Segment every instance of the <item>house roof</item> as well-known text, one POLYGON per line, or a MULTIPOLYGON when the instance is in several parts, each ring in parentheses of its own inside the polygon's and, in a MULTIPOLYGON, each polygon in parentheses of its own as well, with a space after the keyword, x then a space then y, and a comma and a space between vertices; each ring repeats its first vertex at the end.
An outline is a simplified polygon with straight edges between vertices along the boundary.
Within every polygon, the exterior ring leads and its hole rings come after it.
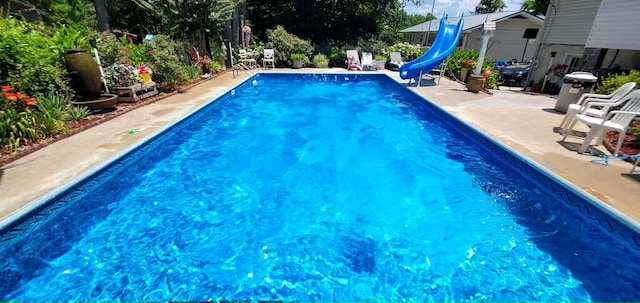
MULTIPOLYGON (((526 18, 541 25, 544 23, 544 19, 524 11, 517 11, 513 12, 501 12, 486 14, 464 16, 464 27, 463 31, 469 31, 481 28, 485 21, 499 22, 505 20, 518 16, 521 16, 526 18)), ((438 32, 440 21, 443 18, 439 18, 426 22, 401 30, 402 33, 415 33, 431 31, 432 32, 438 32)), ((460 17, 447 18, 447 22, 451 24, 455 24, 459 21, 460 17)))

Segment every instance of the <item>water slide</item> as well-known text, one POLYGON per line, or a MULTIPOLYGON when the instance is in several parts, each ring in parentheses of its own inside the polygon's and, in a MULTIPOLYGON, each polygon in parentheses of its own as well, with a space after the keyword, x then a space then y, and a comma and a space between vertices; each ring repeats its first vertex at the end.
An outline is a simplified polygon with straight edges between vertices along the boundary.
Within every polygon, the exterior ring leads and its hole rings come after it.
POLYGON ((421 73, 426 74, 441 64, 456 48, 462 32, 464 24, 463 17, 461 17, 457 25, 451 24, 446 24, 445 17, 441 19, 439 30, 435 40, 431 48, 424 54, 413 61, 403 64, 400 69, 400 77, 403 79, 410 79, 419 77, 421 73))

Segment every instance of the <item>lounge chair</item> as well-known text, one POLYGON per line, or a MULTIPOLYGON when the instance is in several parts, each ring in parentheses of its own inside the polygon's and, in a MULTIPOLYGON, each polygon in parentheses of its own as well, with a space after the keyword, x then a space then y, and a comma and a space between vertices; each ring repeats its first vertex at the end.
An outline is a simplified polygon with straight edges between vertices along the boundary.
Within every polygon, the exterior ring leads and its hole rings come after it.
POLYGON ((375 61, 373 59, 372 53, 368 52, 363 52, 362 57, 362 61, 361 61, 363 69, 366 70, 373 71, 377 70, 377 65, 375 61))
POLYGON ((262 61, 263 61, 263 69, 266 69, 268 65, 272 68, 273 68, 274 70, 275 66, 274 49, 264 49, 264 57, 262 61))
POLYGON ((621 101, 625 99, 623 98, 632 91, 637 84, 634 82, 630 82, 621 86, 609 95, 586 93, 581 96, 575 104, 570 104, 563 120, 560 125, 560 133, 562 134, 566 133, 566 130, 572 128, 576 123, 575 118, 576 114, 580 114, 594 117, 603 118, 611 108, 621 105, 621 101), (601 105, 603 108, 595 108, 592 102, 603 103, 611 103, 607 105, 601 105))
POLYGON ((362 70, 362 66, 359 59, 358 51, 356 50, 347 50, 347 69, 350 70, 362 70))
POLYGON ((403 64, 402 57, 400 52, 390 52, 390 60, 388 64, 387 63, 387 68, 391 69, 392 70, 399 70, 400 68, 403 64))
MULTIPOLYGON (((615 131, 621 134, 619 138, 623 138, 629 128, 631 123, 636 116, 640 116, 640 90, 635 90, 624 98, 623 102, 624 104, 620 109, 609 112, 605 118, 599 118, 581 114, 576 114, 575 119, 586 124, 591 128, 578 151, 580 153, 584 153, 589 146, 592 140, 597 136, 598 138, 596 145, 601 144, 607 131, 615 131)), ((615 150, 613 156, 617 157, 620 149, 624 140, 619 139, 615 150)), ((565 140, 569 133, 568 130, 567 132, 561 141, 565 140)), ((606 104, 606 102, 600 104, 606 104)))

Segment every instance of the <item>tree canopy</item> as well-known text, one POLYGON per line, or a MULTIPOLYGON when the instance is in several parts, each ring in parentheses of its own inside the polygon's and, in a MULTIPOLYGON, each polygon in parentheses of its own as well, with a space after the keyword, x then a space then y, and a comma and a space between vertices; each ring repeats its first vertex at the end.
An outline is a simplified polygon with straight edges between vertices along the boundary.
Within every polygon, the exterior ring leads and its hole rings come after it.
POLYGON ((505 1, 503 0, 481 0, 479 4, 476 6, 474 14, 481 14, 492 13, 500 11, 507 7, 505 1))
POLYGON ((548 7, 550 3, 550 0, 526 0, 521 4, 521 9, 526 11, 535 15, 545 15, 548 7))

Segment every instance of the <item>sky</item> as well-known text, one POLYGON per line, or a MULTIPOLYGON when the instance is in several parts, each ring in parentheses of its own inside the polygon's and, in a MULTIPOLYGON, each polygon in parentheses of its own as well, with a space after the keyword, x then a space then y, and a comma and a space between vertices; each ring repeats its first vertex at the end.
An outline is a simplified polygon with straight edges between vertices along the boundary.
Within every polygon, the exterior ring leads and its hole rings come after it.
MULTIPOLYGON (((409 14, 416 14, 425 15, 431 12, 433 5, 433 13, 436 17, 440 17, 445 13, 452 17, 457 17, 464 13, 468 15, 470 11, 474 11, 476 6, 480 3, 480 0, 435 0, 435 5, 434 5, 434 0, 423 0, 423 5, 417 6, 408 3, 404 10, 409 14)), ((521 3, 525 0, 505 0, 507 7, 502 11, 516 11, 520 9, 521 3)))

